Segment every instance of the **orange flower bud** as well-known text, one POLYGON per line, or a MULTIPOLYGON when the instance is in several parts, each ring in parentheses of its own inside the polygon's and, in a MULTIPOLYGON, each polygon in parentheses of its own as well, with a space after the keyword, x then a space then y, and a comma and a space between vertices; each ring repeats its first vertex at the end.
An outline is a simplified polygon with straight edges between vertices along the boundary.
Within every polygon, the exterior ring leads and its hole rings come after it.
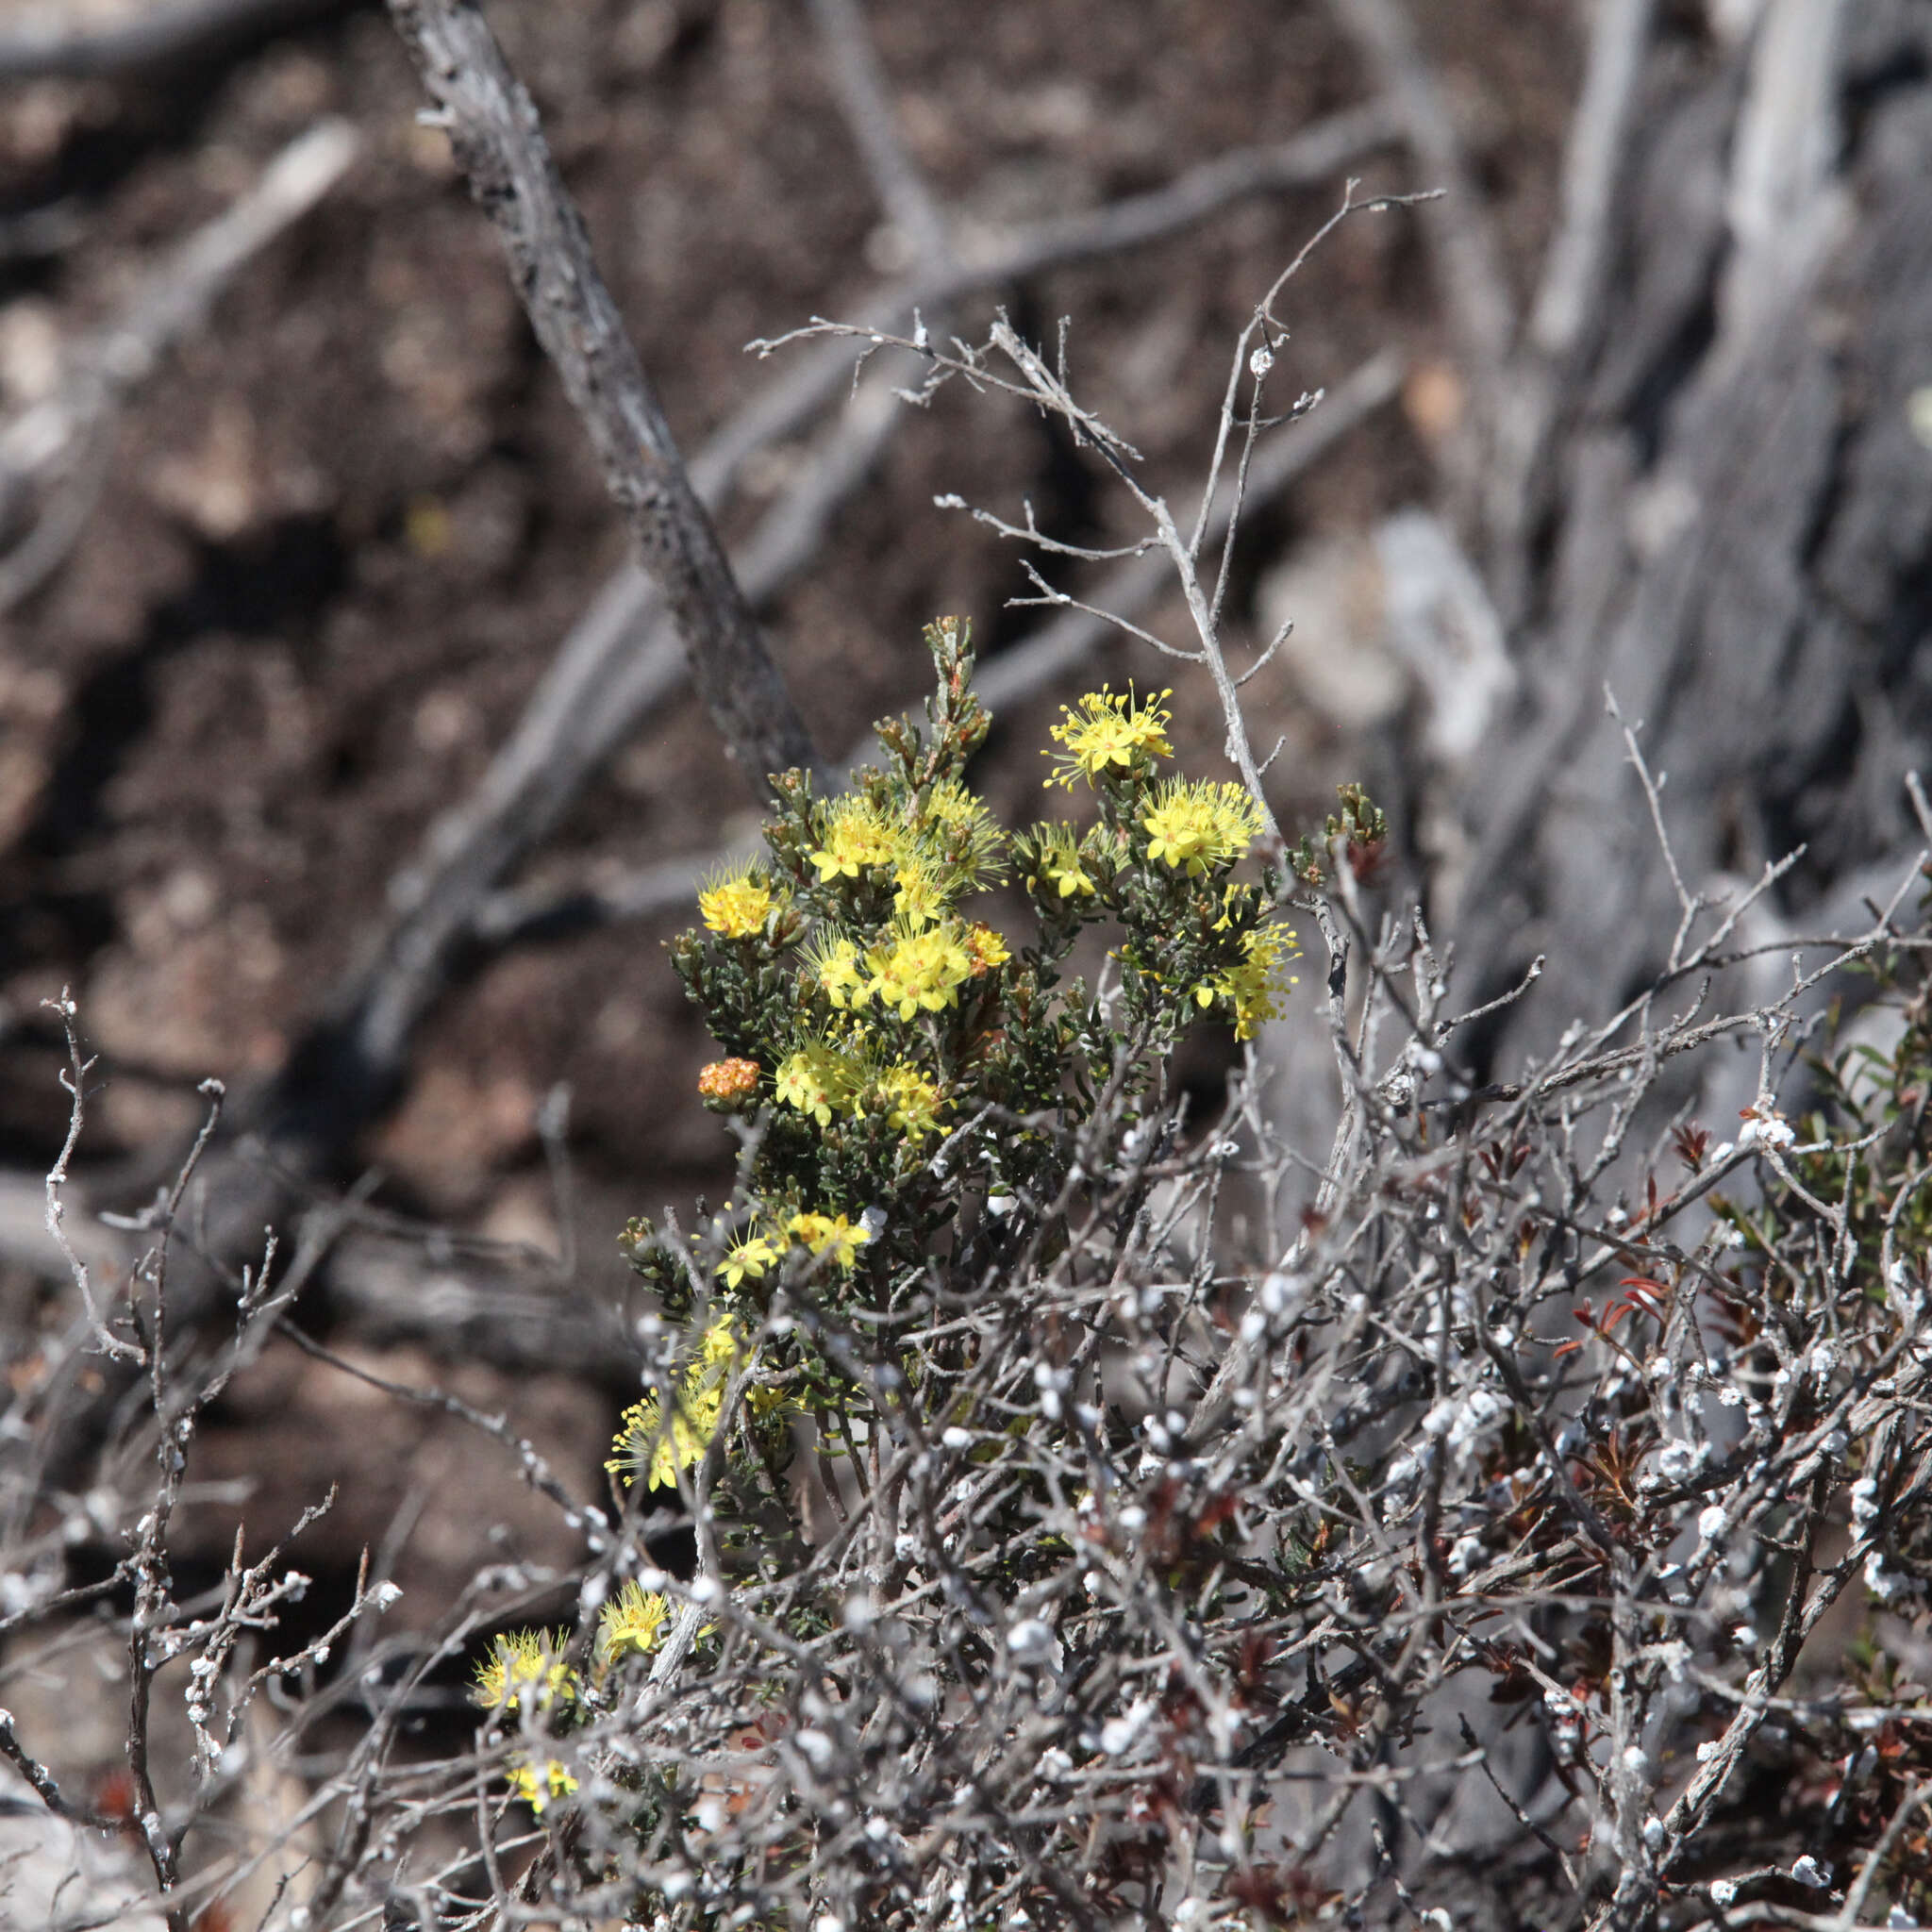
POLYGON ((697 1084, 699 1094, 707 1102, 732 1107, 740 1105, 757 1094, 761 1071, 754 1060, 735 1057, 709 1063, 701 1070, 697 1084))

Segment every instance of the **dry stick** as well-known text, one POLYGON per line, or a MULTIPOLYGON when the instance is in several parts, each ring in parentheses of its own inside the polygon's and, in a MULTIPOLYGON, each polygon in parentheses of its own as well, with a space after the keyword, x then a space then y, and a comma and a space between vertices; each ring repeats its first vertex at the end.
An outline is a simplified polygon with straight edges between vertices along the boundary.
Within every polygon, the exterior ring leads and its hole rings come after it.
POLYGON ((1578 349, 1597 308, 1607 263, 1618 182, 1623 171, 1644 58, 1655 20, 1656 0, 1605 0, 1593 14, 1585 76, 1566 144, 1558 224, 1549 244, 1526 331, 1527 343, 1543 356, 1561 361, 1578 349))
POLYGON ((1424 231, 1438 265, 1452 328, 1485 404, 1492 402, 1515 327, 1501 246, 1483 199, 1474 187, 1452 117, 1424 60, 1401 0, 1329 0, 1337 19, 1357 47, 1383 92, 1399 104, 1404 133, 1430 187, 1444 192, 1424 216, 1424 231))
POLYGON ((1613 233, 1618 189, 1624 175, 1645 57, 1654 27, 1657 0, 1604 0, 1593 14, 1586 71, 1566 145, 1558 222, 1546 250, 1542 274, 1510 377, 1495 403, 1495 475, 1489 497, 1497 593, 1507 614, 1515 615, 1525 594, 1531 567, 1526 547, 1539 515, 1554 433, 1571 408, 1572 388, 1601 304, 1613 233))
POLYGON ((921 269, 931 271, 950 262, 952 255, 943 213, 901 141, 891 108, 886 80, 858 0, 810 0, 812 16, 829 61, 844 115, 891 221, 904 234, 921 269))
POLYGON ((664 595, 696 688, 747 782, 756 790, 774 772, 817 766, 816 754, 678 452, 657 397, 595 262, 585 225, 551 158, 533 102, 510 70, 474 0, 391 0, 391 14, 434 99, 474 196, 496 224, 521 299, 592 441, 609 491, 629 523, 639 558, 664 595))
POLYGON ((0 37, 0 83, 46 78, 115 78, 215 58, 241 43, 276 34, 345 8, 345 0, 181 0, 118 25, 89 30, 61 24, 12 29, 0 37))
MULTIPOLYGON (((1150 552, 1114 571, 1093 595, 1096 608, 1057 597, 1073 608, 975 672, 974 689, 991 709, 1023 702, 1080 666, 1124 618, 1148 608, 1172 582, 1173 563, 1164 552, 1150 552)), ((653 916, 691 902, 706 872, 741 855, 734 849, 657 863, 600 884, 558 889, 505 891, 488 897, 476 913, 475 935, 490 944, 506 944, 530 933, 566 924, 604 924, 653 916)), ((1247 477, 1242 502, 1249 510, 1271 500, 1365 419, 1392 399, 1400 389, 1404 367, 1398 354, 1385 350, 1364 364, 1329 393, 1323 407, 1255 460, 1247 477)), ((1234 498, 1231 488, 1217 496, 1205 525, 1207 542, 1223 537, 1234 498)))
MULTIPOLYGON (((201 323, 214 300, 241 268, 323 198, 355 159, 359 139, 347 122, 333 118, 319 122, 279 153, 253 187, 225 210, 195 232, 142 278, 122 314, 73 352, 73 373, 56 394, 25 410, 0 430, 0 513, 42 473, 66 458, 77 462, 85 482, 90 451, 97 453, 118 406, 156 371, 165 355, 201 323)), ((66 555, 85 519, 67 505, 60 542, 28 541, 0 561, 0 612, 11 608, 37 588, 66 555)))
MULTIPOLYGON (((404 915, 374 947, 331 1007, 363 1063, 380 1070, 395 1065, 418 1017, 439 988, 449 953, 465 936, 481 894, 556 824, 594 772, 676 682, 676 652, 658 626, 657 588, 635 568, 612 579, 571 636, 469 806, 433 829, 426 859, 398 877, 391 896, 404 915)), ((870 472, 890 425, 884 385, 874 382, 841 421, 807 482, 766 518, 744 558, 739 580, 746 606, 768 594, 817 550, 831 513, 870 472)), ((828 0, 821 23, 832 45, 842 102, 868 158, 889 176, 891 198, 924 208, 922 232, 942 252, 944 232, 937 208, 898 147, 861 21, 838 0, 828 0)), ((700 498, 716 503, 750 446, 728 430, 702 454, 690 481, 700 498)), ((764 413, 759 437, 780 432, 782 418, 764 413)), ((825 398, 800 393, 795 402, 809 408, 825 398)), ((848 358, 825 393, 850 370, 848 358)))

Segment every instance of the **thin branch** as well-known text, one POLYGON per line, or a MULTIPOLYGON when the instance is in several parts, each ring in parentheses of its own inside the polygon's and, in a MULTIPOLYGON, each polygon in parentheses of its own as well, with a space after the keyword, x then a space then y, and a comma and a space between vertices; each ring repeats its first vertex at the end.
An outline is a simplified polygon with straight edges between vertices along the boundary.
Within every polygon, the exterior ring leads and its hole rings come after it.
POLYGON ((1420 51, 1403 0, 1329 0, 1333 11, 1360 52, 1382 92, 1399 104, 1404 132, 1428 186, 1444 192, 1424 217, 1424 232, 1435 256, 1451 323, 1461 353, 1486 401, 1492 403, 1515 327, 1502 248, 1485 202, 1474 185, 1453 118, 1420 51))
POLYGON ((95 1062, 81 1053, 77 1031, 77 1008, 66 988, 58 999, 45 1002, 61 1021, 69 1061, 59 1079, 71 1097, 69 1124, 63 1146, 44 1179, 44 1226, 57 1246, 80 1296, 87 1324, 101 1353, 132 1365, 145 1365, 146 1351, 114 1335, 107 1328, 93 1296, 89 1267, 76 1253, 64 1227, 66 1208, 60 1191, 67 1185, 69 1165, 84 1126, 86 1077, 95 1062))
POLYGON ((905 146, 891 108, 887 81, 858 0, 810 0, 812 16, 828 60, 842 110, 891 221, 908 242, 914 261, 929 274, 949 263, 952 256, 944 212, 905 146))

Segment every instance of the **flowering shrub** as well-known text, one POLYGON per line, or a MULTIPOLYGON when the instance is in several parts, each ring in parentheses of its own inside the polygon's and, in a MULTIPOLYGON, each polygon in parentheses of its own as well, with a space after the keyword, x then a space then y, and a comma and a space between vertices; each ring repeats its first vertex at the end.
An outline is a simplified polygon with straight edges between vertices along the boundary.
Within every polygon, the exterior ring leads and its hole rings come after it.
POLYGON ((714 878, 700 898, 701 924, 674 945, 675 970, 729 1055, 704 1069, 698 1091, 717 1111, 758 1119, 744 1176, 747 1206, 713 1241, 680 1249, 638 1223, 628 1245, 671 1311, 687 1311, 695 1291, 730 1297, 755 1325, 770 1298, 764 1285, 791 1254, 822 1258, 866 1294, 934 1253, 989 1261, 1014 1245, 1002 1229, 1015 1202, 1051 1203, 1073 1173, 1074 1135, 1104 1090, 1116 1106, 1156 1091, 1166 1057, 1189 1023, 1213 1011, 1246 1041, 1276 1009, 1296 940, 1274 910, 1284 881, 1278 854, 1263 854, 1257 879, 1234 877, 1263 830, 1255 804, 1240 786, 1168 776, 1167 694, 1091 693, 1055 727, 1053 786, 1091 800, 1089 823, 1046 822, 1008 839, 966 785, 964 772, 991 722, 972 692, 967 627, 946 621, 927 628, 939 682, 924 731, 904 719, 878 727, 888 760, 838 798, 819 799, 800 774, 779 778, 780 810, 765 830, 769 856, 714 878), (974 910, 974 895, 1010 876, 1027 895, 1035 928, 1019 950, 974 910), (1105 996, 1065 973, 1082 929, 1106 923, 1118 934, 1105 996))
MULTIPOLYGON (((632 1576, 613 1603, 651 1602, 633 1668, 599 1639, 588 1673, 556 1688, 554 1639, 491 1678, 516 1793, 575 1819, 574 1893, 654 1926, 1290 1925, 1440 1923, 1475 1895, 1520 1921, 1616 1931, 1772 1918, 1911 1928, 1932 1909, 1932 1355, 1924 1181, 1932 1056, 1921 928, 1848 944, 1897 1011, 1893 1032, 1808 1062, 1780 1054, 1808 984, 1768 1008, 1693 1024, 1621 1014, 1506 1086, 1458 1084, 1445 972, 1418 921, 1370 937, 1350 909, 1374 808, 1355 793, 1327 829, 1334 885, 1308 900, 1331 947, 1331 995, 1363 948, 1365 1011, 1335 1036, 1346 1091, 1333 1159, 1296 1208, 1267 1122, 1239 1082, 1225 1122, 1191 1146, 1173 1135, 1158 1054, 1204 1008, 1240 1022, 1239 974, 1278 933, 1260 888, 1231 880, 1246 822, 1238 799, 1169 778, 1161 702, 1098 693, 1066 716, 1052 783, 1092 789, 1097 822, 1040 827, 1001 845, 950 791, 947 846, 920 801, 958 771, 930 761, 963 688, 946 681, 937 731, 844 805, 804 795, 773 829, 758 926, 688 935, 677 956, 732 1051, 746 1198, 702 1237, 634 1229, 638 1261, 689 1316, 689 1343, 666 1327, 612 1461, 630 1496, 675 1491, 698 1537, 696 1573, 632 1576), (1657 1111, 1665 1063, 1753 1033, 1765 1042, 1761 1090, 1730 1138, 1657 1111), (1041 936, 974 973, 966 894, 1004 864, 1027 891, 1041 936), (1046 978, 1074 919, 1106 910, 1116 929, 1110 997, 1046 978), (936 931, 957 938, 937 1006, 887 1000, 901 946, 936 931), (941 878, 923 924, 893 903, 923 859, 941 878), (1064 1056, 1060 1084, 1011 1046, 1016 1031, 1064 1056)), ((1705 971, 1730 930, 1723 915, 1658 983, 1705 971)))
MULTIPOLYGON (((1046 822, 1008 839, 966 785, 964 772, 991 722, 972 691, 969 627, 944 620, 925 632, 939 681, 924 730, 902 719, 878 725, 888 765, 860 772, 851 792, 822 801, 799 773, 779 777, 780 810, 765 830, 769 857, 715 873, 699 894, 700 924, 674 944, 675 967, 729 1055, 701 1071, 699 1095, 719 1113, 758 1119, 748 1135, 744 1206, 704 1240, 681 1243, 636 1222, 625 1246, 670 1312, 710 1311, 685 1370, 625 1412, 608 1469, 624 1484, 673 1489, 720 1435, 729 1377, 790 1268, 839 1305, 860 1296, 917 1301, 933 1257, 990 1271, 1042 1245, 1078 1179, 1078 1131, 1105 1094, 1114 1128, 1143 1096, 1160 1108, 1164 1060, 1186 1026, 1211 1010, 1246 1041, 1278 1008, 1296 938, 1274 911, 1284 879, 1275 856, 1263 855, 1257 881, 1233 877, 1263 831, 1259 813, 1241 786, 1169 776, 1168 695, 1091 692, 1054 727, 1052 787, 1092 798, 1091 823, 1046 822), (1029 899, 1036 930, 1018 955, 969 902, 1011 873, 1029 899), (1117 927, 1114 984, 1099 994, 1064 971, 1082 929, 1105 922, 1117 927)), ((765 1425, 758 1456, 782 1466, 790 1415, 808 1404, 848 1456, 866 1439, 868 1392, 782 1321, 771 1327, 740 1424, 765 1425)), ((588 1694, 557 1644, 531 1631, 501 1639, 478 1677, 477 1702, 514 1713, 524 1680, 544 1670, 563 1711, 588 1694)), ((654 1650, 664 1602, 631 1586, 603 1609, 598 1660, 654 1650)), ((539 1809, 562 1790, 520 1762, 508 1775, 539 1809)))

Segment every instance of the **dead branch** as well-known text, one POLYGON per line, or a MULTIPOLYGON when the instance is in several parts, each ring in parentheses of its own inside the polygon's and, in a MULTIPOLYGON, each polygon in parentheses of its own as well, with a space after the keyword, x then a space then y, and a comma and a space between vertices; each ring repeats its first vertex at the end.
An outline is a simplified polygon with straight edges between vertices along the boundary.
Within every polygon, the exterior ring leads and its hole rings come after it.
POLYGON ((31 407, 0 430, 0 530, 22 523, 25 498, 45 477, 55 476, 55 501, 26 538, 0 558, 0 613, 12 608, 37 589, 66 557, 85 522, 102 480, 118 408, 155 373, 172 348, 201 325, 214 300, 246 263, 320 201, 344 174, 358 153, 358 138, 347 122, 332 119, 320 122, 280 152, 249 191, 144 275, 121 315, 73 352, 71 372, 57 393, 31 407))
POLYGON ((344 8, 347 0, 177 0, 121 24, 90 29, 51 9, 45 25, 15 25, 0 36, 0 85, 46 78, 124 78, 208 61, 344 8))
POLYGON ((812 15, 832 73, 841 106, 889 217, 909 245, 913 259, 922 270, 932 272, 950 262, 952 253, 944 213, 900 137, 891 109, 886 78, 858 0, 811 0, 812 15))
POLYGON ((480 10, 469 0, 391 0, 391 14, 434 99, 474 196, 495 222, 526 311, 593 443, 610 493, 626 518, 641 561, 664 597, 695 686, 748 785, 760 790, 769 774, 817 765, 816 755, 675 445, 655 392, 595 263, 584 224, 550 157, 534 104, 510 71, 480 10))

